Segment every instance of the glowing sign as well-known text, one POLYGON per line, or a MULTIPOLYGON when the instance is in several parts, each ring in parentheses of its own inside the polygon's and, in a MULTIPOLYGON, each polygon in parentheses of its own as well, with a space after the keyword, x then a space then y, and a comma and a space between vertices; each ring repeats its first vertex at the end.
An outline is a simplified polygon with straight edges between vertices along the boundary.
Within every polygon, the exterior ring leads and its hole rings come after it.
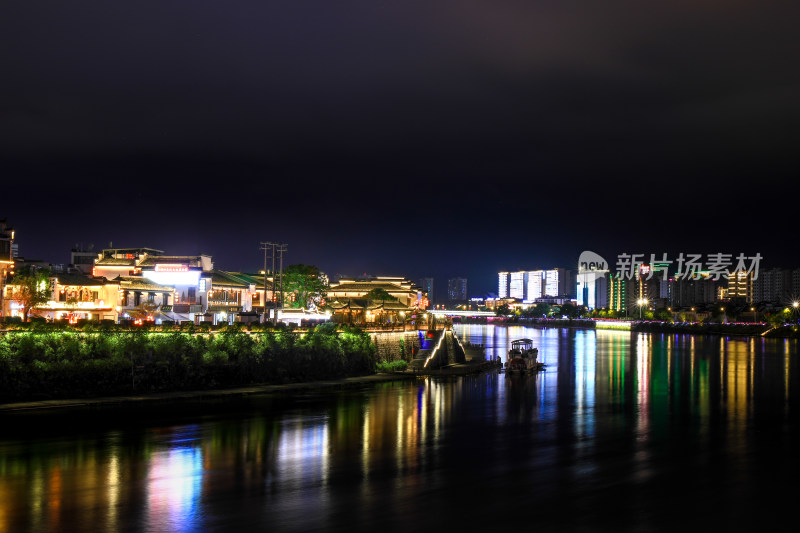
POLYGON ((640 275, 646 275, 650 273, 651 271, 651 266, 646 264, 642 264, 639 269, 640 273, 640 275))
POLYGON ((169 271, 165 272, 147 271, 143 271, 142 276, 158 284, 170 286, 198 286, 201 273, 198 269, 194 271, 169 271))
POLYGON ((186 272, 190 269, 187 265, 178 264, 156 264, 154 268, 155 272, 186 272))

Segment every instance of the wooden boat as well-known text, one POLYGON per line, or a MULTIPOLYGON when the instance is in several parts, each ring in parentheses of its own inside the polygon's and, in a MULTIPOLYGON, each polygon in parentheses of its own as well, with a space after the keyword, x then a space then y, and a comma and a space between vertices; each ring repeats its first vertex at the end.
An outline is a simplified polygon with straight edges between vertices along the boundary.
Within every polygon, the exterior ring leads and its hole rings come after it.
POLYGON ((524 338, 512 341, 507 360, 505 364, 505 370, 507 375, 516 374, 528 374, 539 370, 541 365, 537 362, 538 353, 538 349, 534 347, 531 339, 524 338))

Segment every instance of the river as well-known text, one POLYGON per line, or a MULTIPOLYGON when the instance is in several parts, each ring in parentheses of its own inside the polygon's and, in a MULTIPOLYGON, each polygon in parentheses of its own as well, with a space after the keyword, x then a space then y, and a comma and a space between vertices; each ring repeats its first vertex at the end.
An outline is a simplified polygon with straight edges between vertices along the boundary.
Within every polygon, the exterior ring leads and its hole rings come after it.
POLYGON ((800 462, 798 351, 796 341, 474 325, 456 327, 463 339, 486 345, 489 356, 503 357, 512 339, 531 337, 547 370, 535 376, 509 378, 497 373, 450 379, 423 378, 338 390, 166 405, 148 409, 110 408, 4 415, 0 422, 0 532, 51 531, 441 531, 447 530, 662 531, 678 528, 751 529, 793 522, 800 462))

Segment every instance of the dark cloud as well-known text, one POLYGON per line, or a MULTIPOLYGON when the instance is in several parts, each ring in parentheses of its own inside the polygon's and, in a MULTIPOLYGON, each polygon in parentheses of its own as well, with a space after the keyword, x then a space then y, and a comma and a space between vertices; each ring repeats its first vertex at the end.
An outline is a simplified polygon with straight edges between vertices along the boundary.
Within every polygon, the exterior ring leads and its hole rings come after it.
POLYGON ((795 29, 800 7, 795 1, 591 2, 454 1, 436 2, 209 2, 65 3, 7 2, 0 25, 5 44, 0 50, 0 150, 6 197, 37 196, 38 213, 15 201, 4 209, 20 229, 23 247, 50 259, 76 241, 121 241, 192 252, 197 248, 213 252, 223 267, 244 268, 257 259, 257 240, 278 237, 296 243, 294 259, 317 263, 330 270, 467 275, 491 286, 496 268, 572 262, 582 248, 604 246, 615 251, 638 248, 760 249, 782 262, 800 265, 800 255, 784 247, 794 227, 794 203, 797 198, 800 36, 795 29), (122 217, 104 214, 112 205, 122 217), (441 238, 453 245, 442 253, 441 238))

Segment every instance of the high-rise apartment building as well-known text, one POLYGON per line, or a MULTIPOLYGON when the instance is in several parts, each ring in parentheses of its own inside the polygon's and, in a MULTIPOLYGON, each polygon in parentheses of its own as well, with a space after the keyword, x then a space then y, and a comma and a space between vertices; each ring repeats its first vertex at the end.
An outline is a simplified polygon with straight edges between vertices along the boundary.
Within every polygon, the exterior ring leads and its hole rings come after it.
POLYGON ((498 277, 498 297, 503 298, 514 298, 525 301, 532 302, 539 298, 565 296, 575 298, 575 284, 571 271, 559 268, 548 270, 542 270, 507 272, 499 272, 498 277))
POLYGON ((448 301, 455 302, 463 302, 467 301, 467 278, 452 278, 448 280, 448 301))
POLYGON ((509 272, 500 272, 498 275, 498 298, 507 298, 509 293, 509 272))
POLYGON ((796 298, 800 297, 800 270, 793 270, 778 268, 761 270, 758 274, 758 277, 752 281, 752 285, 753 301, 760 303, 771 303, 779 305, 785 305, 796 298))
POLYGON ((419 284, 423 292, 427 293, 427 297, 430 304, 433 304, 435 299, 434 296, 434 278, 429 277, 419 279, 419 284))
POLYGON ((609 270, 583 270, 579 268, 577 276, 577 301, 578 305, 585 306, 590 309, 600 309, 608 306, 608 282, 606 278, 609 274, 609 270))
POLYGON ((629 299, 633 299, 630 294, 636 290, 632 290, 633 280, 622 278, 617 274, 612 274, 607 277, 608 297, 608 308, 615 311, 624 311, 628 309, 629 305, 629 299))
POLYGON ((508 295, 510 298, 514 298, 522 300, 525 299, 525 287, 526 271, 510 272, 509 279, 509 290, 508 295))
POLYGON ((728 298, 743 298, 749 303, 753 303, 752 278, 752 273, 738 271, 730 274, 727 285, 726 296, 728 298))

